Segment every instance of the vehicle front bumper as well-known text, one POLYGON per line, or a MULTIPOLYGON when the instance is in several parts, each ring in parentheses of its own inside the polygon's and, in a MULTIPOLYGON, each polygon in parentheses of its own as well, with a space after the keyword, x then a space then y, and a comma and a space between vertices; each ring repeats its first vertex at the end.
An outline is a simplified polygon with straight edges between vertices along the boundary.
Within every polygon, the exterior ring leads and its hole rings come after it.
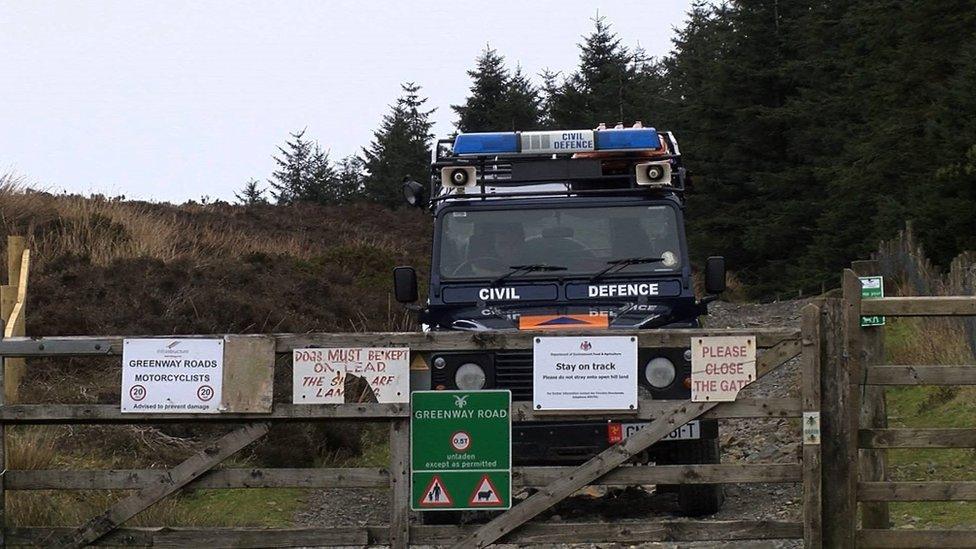
MULTIPOLYGON (((611 444, 608 434, 608 422, 604 421, 569 422, 563 421, 545 422, 517 422, 513 424, 512 443, 512 457, 514 465, 568 465, 582 463, 608 448, 611 444)), ((680 464, 682 448, 702 440, 710 440, 718 437, 718 426, 716 420, 700 420, 701 438, 696 440, 676 440, 658 442, 647 449, 646 460, 680 464)))

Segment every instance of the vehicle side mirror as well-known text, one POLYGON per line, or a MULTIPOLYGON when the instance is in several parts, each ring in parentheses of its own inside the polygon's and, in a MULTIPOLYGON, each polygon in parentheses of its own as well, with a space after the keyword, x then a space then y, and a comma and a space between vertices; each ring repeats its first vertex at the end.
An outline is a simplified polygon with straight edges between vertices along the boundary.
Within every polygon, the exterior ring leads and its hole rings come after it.
POLYGON ((707 258, 705 269, 705 289, 707 294, 715 295, 723 293, 726 289, 726 269, 725 258, 721 256, 712 256, 707 258))
POLYGON ((425 195, 426 193, 424 186, 408 177, 405 177, 402 186, 402 190, 405 201, 411 206, 420 207, 426 206, 428 202, 425 195))
POLYGON ((418 299, 418 285, 416 272, 414 267, 404 266, 394 268, 393 274, 394 276, 394 294, 395 298, 399 303, 404 304, 415 303, 418 299))

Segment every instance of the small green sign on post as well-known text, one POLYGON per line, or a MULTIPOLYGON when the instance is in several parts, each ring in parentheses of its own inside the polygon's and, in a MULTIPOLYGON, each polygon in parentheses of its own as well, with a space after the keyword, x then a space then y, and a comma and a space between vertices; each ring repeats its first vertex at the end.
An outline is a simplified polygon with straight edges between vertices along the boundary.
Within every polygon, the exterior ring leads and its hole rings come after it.
POLYGON ((416 511, 507 509, 511 507, 511 392, 506 390, 483 390, 479 391, 416 391, 411 393, 411 508, 416 511))
MULTIPOLYGON (((884 298, 884 293, 883 276, 870 276, 868 277, 859 277, 862 286, 861 295, 862 299, 884 298)), ((885 325, 885 316, 861 316, 861 326, 864 327, 885 325)))

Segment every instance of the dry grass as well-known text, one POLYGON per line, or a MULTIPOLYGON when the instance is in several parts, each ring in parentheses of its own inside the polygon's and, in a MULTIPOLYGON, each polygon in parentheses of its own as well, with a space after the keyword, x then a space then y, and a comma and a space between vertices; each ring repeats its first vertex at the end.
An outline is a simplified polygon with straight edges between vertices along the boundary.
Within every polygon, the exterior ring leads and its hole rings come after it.
MULTIPOLYGON (((912 296, 925 295, 976 295, 976 257, 971 253, 963 253, 954 260, 947 272, 943 272, 929 261, 909 227, 893 240, 882 243, 876 256, 882 267, 882 273, 886 278, 886 295, 912 296)), ((888 338, 890 343, 887 352, 892 363, 903 364, 972 364, 976 350, 976 317, 958 318, 937 317, 933 318, 901 318, 890 322, 888 330, 893 332, 888 338)))
POLYGON ((227 218, 241 215, 245 208, 218 203, 205 205, 189 204, 178 207, 94 196, 54 195, 29 189, 19 177, 0 174, 0 227, 6 226, 28 235, 30 245, 39 261, 71 254, 87 257, 94 265, 105 266, 118 259, 149 258, 168 262, 183 258, 192 259, 201 267, 225 257, 239 257, 251 254, 282 255, 301 260, 309 260, 324 255, 336 243, 380 250, 394 254, 404 254, 401 236, 386 231, 364 232, 360 223, 350 222, 337 215, 335 219, 322 219, 321 223, 328 226, 331 238, 327 240, 308 234, 289 230, 252 232, 245 224, 228 223, 227 218))

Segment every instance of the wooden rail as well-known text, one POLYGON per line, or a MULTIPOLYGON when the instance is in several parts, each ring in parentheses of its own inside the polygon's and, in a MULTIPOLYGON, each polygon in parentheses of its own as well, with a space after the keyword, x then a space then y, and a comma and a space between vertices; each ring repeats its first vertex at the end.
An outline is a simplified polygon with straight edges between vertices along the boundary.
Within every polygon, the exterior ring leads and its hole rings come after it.
MULTIPOLYGON (((303 348, 351 347, 408 347, 414 352, 495 350, 531 350, 534 337, 550 337, 552 332, 513 331, 509 332, 439 332, 417 333, 322 333, 300 334, 269 334, 275 341, 275 353, 286 353, 303 348)), ((0 355, 10 357, 51 356, 121 356, 123 340, 127 338, 146 337, 150 338, 163 336, 134 336, 80 336, 14 337, 0 340, 0 355)), ((632 331, 628 330, 614 330, 613 335, 637 337, 639 347, 689 347, 691 337, 739 335, 756 335, 758 348, 769 348, 785 341, 797 341, 800 335, 797 329, 758 328, 754 329, 681 329, 632 331)), ((559 336, 588 335, 602 335, 591 332, 560 331, 559 336)), ((212 338, 220 335, 181 335, 168 337, 191 338, 212 338)))
MULTIPOLYGON (((186 489, 275 488, 380 488, 390 486, 390 471, 385 468, 302 468, 298 469, 235 468, 211 470, 187 485, 186 489)), ((765 464, 723 464, 632 466, 620 467, 593 481, 593 485, 618 486, 668 484, 755 483, 792 483, 801 481, 801 466, 797 464, 769 463, 765 464)), ((123 469, 119 470, 7 470, 6 490, 129 490, 163 482, 169 475, 168 471, 160 469, 123 469)), ((520 487, 542 487, 570 473, 573 467, 514 467, 513 472, 513 485, 520 487)))
MULTIPOLYGON (((586 543, 621 543, 766 540, 798 538, 802 536, 802 526, 799 522, 752 520, 702 520, 694 521, 678 520, 650 521, 642 520, 611 523, 530 523, 502 539, 502 543, 533 544, 586 543)), ((361 546, 390 543, 389 529, 382 526, 272 529, 256 528, 119 528, 101 539, 96 545, 143 547, 177 547, 240 548, 340 545, 361 546)), ((415 525, 410 527, 410 543, 441 545, 456 543, 472 533, 479 526, 427 526, 415 525)), ((66 534, 69 528, 9 528, 8 543, 20 545, 42 546, 50 540, 66 534)))
MULTIPOLYGON (((31 404, 0 407, 0 421, 10 424, 85 424, 114 423, 119 424, 200 422, 205 423, 222 423, 260 420, 273 422, 304 421, 320 419, 367 420, 409 418, 409 407, 404 404, 378 404, 308 405, 279 403, 271 413, 258 415, 251 413, 187 414, 124 413, 114 404, 31 404)), ((702 415, 704 419, 760 418, 787 418, 800 416, 800 400, 796 398, 771 398, 767 399, 743 399, 702 415)), ((666 401, 640 400, 637 410, 631 412, 615 411, 602 413, 592 412, 572 414, 573 420, 652 420, 660 418, 668 405, 666 401)), ((566 414, 555 415, 551 412, 533 411, 531 403, 517 402, 512 405, 512 420, 521 422, 548 421, 566 417, 566 414)))
POLYGON ((866 448, 976 448, 976 428, 892 428, 890 429, 861 429, 859 433, 859 447, 866 448))
POLYGON ((869 316, 879 315, 888 316, 969 316, 976 315, 976 296, 957 296, 943 297, 895 297, 863 300, 860 310, 862 315, 869 316))
POLYGON ((970 481, 942 482, 930 481, 923 482, 861 482, 858 486, 859 501, 976 501, 976 482, 970 481))
POLYGON ((865 378, 865 384, 883 386, 894 385, 976 385, 976 366, 905 366, 887 365, 868 367, 865 378))

